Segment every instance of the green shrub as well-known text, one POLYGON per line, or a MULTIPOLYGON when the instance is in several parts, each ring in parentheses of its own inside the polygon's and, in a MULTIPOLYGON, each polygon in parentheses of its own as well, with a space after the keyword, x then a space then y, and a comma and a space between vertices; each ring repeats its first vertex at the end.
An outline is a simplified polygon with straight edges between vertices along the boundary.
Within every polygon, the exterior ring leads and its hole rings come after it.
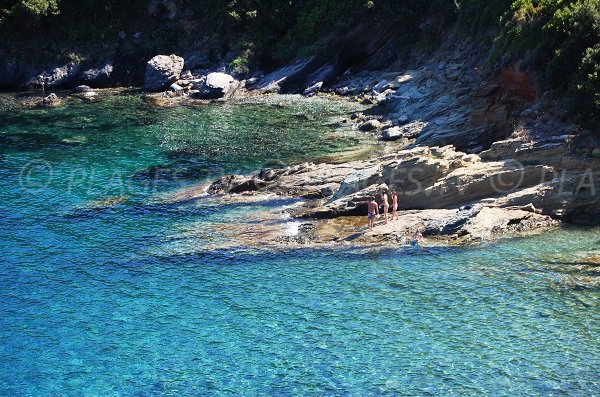
POLYGON ((600 87, 598 83, 598 71, 600 59, 597 48, 600 44, 600 0, 518 0, 513 3, 502 30, 496 40, 491 60, 496 63, 500 58, 513 59, 526 59, 533 68, 539 71, 541 84, 546 89, 564 92, 570 96, 577 105, 573 110, 586 121, 594 120, 593 114, 600 114, 600 100, 596 93, 600 87))

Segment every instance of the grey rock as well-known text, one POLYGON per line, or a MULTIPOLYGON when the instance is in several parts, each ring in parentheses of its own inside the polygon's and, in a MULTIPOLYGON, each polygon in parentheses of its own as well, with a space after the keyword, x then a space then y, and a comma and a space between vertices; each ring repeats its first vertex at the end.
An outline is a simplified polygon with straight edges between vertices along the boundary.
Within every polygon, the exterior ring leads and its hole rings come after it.
POLYGON ((409 123, 399 127, 400 132, 403 137, 410 139, 418 137, 427 127, 429 123, 421 121, 416 121, 409 123))
MULTIPOLYGON (((189 69, 183 71, 180 76, 180 79, 186 80, 190 80, 194 78, 194 77, 190 70, 189 69)), ((187 66, 188 66, 185 62, 183 63, 187 66)))
POLYGON ((208 193, 212 194, 225 193, 234 193, 251 192, 256 191, 265 186, 265 183, 257 178, 250 178, 238 175, 227 175, 214 182, 208 189, 208 193))
POLYGON ((175 83, 174 83, 169 86, 170 90, 174 92, 178 92, 183 91, 183 87, 175 83))
POLYGON ((388 81, 386 80, 382 80, 373 87, 373 91, 377 92, 378 93, 382 93, 388 86, 388 81))
POLYGON ((362 99, 360 103, 364 105, 372 105, 377 103, 377 101, 375 98, 371 97, 366 97, 362 99))
POLYGON ((174 82, 178 80, 184 65, 184 59, 176 55, 158 55, 154 57, 147 63, 144 88, 148 90, 157 91, 163 90, 170 86, 174 82))
POLYGON ((382 135, 382 139, 388 141, 398 140, 404 136, 402 131, 400 127, 392 127, 384 130, 383 129, 382 135))
POLYGON ((483 151, 479 154, 482 160, 493 161, 511 158, 519 147, 523 144, 523 138, 513 138, 515 139, 510 139, 498 141, 494 142, 488 150, 483 151))
POLYGON ((254 87, 260 80, 260 78, 256 76, 250 78, 245 81, 245 86, 249 88, 254 87))
POLYGON ((51 93, 51 94, 43 98, 38 104, 39 107, 57 107, 63 104, 61 100, 55 93, 51 93))
POLYGON ((192 54, 188 56, 185 56, 184 63, 186 67, 190 70, 196 70, 205 68, 209 67, 211 63, 207 56, 200 54, 192 54))
POLYGON ((335 89, 334 91, 337 95, 344 96, 345 96, 350 94, 350 90, 349 87, 345 86, 344 87, 340 87, 335 89))
POLYGON ((324 82, 320 81, 306 88, 303 92, 302 95, 307 96, 313 96, 317 94, 322 87, 324 82))
POLYGON ((28 88, 40 88, 45 89, 60 88, 68 86, 79 74, 81 67, 80 65, 73 62, 68 63, 68 64, 48 69, 30 78, 24 85, 28 88))
POLYGON ((92 91, 92 88, 90 86, 84 85, 80 85, 76 87, 75 86, 74 91, 79 93, 90 92, 92 91))
POLYGON ((451 64, 446 67, 445 71, 445 75, 448 80, 455 81, 459 79, 462 74, 461 65, 453 64, 451 64))
POLYGON ((552 228, 558 225, 557 221, 548 216, 538 214, 527 209, 515 208, 484 207, 473 216, 469 217, 467 221, 457 232, 458 235, 467 235, 469 240, 488 240, 494 236, 510 233, 524 232, 552 228))
POLYGON ((111 62, 106 62, 101 66, 97 68, 89 68, 82 72, 80 80, 87 85, 98 87, 105 87, 109 85, 113 71, 113 66, 111 62))
POLYGON ((292 76, 298 72, 307 65, 310 61, 310 59, 302 59, 290 65, 283 67, 272 72, 263 77, 253 88, 258 90, 262 92, 279 92, 283 83, 291 76, 292 76))
POLYGON ((240 86, 240 82, 230 75, 224 73, 216 72, 208 74, 204 83, 201 87, 200 92, 196 95, 201 99, 212 99, 227 98, 231 97, 240 86))
POLYGON ((368 131, 372 131, 381 128, 381 122, 375 119, 371 119, 366 121, 359 126, 359 130, 367 132, 368 131))
POLYGON ((458 233, 461 228, 472 218, 478 214, 481 210, 481 206, 467 206, 459 209, 454 216, 438 219, 431 222, 427 225, 422 233, 424 236, 439 235, 450 235, 458 233))
POLYGON ((192 84, 190 80, 184 79, 182 79, 177 81, 173 84, 175 84, 183 88, 189 87, 192 84))
POLYGON ((193 88, 198 90, 203 86, 205 81, 206 81, 206 76, 202 76, 201 78, 195 78, 190 80, 190 82, 193 88))
MULTIPOLYGON (((307 76, 305 80, 308 84, 307 85, 311 86, 319 82, 330 81, 335 74, 335 66, 331 64, 325 64, 315 70, 307 76)), ((287 86, 288 90, 293 90, 293 89, 287 86)), ((287 82, 284 82, 284 86, 285 86, 287 82)))
POLYGON ((75 86, 73 96, 80 98, 80 99, 89 100, 96 98, 98 94, 90 87, 86 85, 80 85, 76 87, 75 86))

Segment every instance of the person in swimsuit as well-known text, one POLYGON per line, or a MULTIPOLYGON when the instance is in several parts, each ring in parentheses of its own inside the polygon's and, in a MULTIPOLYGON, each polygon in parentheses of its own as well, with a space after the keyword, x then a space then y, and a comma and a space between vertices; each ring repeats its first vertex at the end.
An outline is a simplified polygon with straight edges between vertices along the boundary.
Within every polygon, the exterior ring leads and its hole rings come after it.
POLYGON ((389 207, 387 191, 383 189, 381 193, 383 204, 384 219, 386 224, 388 223, 388 211, 389 207))
POLYGON ((366 201, 358 202, 358 204, 367 204, 368 206, 368 227, 370 231, 371 229, 372 231, 375 218, 379 215, 379 209, 376 201, 374 196, 371 196, 369 201, 366 201))
POLYGON ((418 245, 422 242, 423 236, 420 230, 418 229, 417 228, 414 234, 411 243, 414 246, 418 245))
POLYGON ((398 197, 396 191, 393 191, 391 196, 392 198, 392 215, 391 219, 394 220, 394 216, 397 219, 399 219, 397 212, 398 206, 398 197))

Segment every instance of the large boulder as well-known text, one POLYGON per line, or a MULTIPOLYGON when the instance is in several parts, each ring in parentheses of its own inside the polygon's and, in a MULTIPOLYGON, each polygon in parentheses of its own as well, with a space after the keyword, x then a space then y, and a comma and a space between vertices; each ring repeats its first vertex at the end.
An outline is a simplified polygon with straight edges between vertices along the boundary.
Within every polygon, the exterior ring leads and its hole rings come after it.
POLYGON ((229 97, 240 87, 240 82, 230 75, 224 73, 216 72, 207 75, 206 79, 197 96, 201 99, 216 99, 229 97))
POLYGON ((144 88, 148 90, 157 91, 163 90, 169 87, 173 83, 178 80, 184 65, 184 59, 176 55, 157 55, 150 60, 147 64, 145 78, 144 88))

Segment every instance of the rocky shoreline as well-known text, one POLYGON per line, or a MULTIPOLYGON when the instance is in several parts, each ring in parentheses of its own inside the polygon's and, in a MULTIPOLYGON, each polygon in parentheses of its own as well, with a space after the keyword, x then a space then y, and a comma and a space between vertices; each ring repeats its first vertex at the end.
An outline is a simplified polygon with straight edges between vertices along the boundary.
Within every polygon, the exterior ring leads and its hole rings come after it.
POLYGON ((323 243, 340 242, 365 243, 407 242, 416 230, 421 230, 426 237, 447 243, 463 243, 540 231, 559 226, 562 222, 596 224, 600 221, 600 171, 599 140, 593 133, 561 120, 560 101, 545 96, 535 99, 518 84, 525 74, 519 77, 487 79, 478 74, 474 59, 463 63, 440 61, 450 58, 448 53, 440 52, 437 56, 415 69, 371 77, 371 83, 357 89, 369 79, 355 77, 340 81, 329 91, 359 93, 351 99, 374 104, 365 114, 353 114, 350 121, 360 130, 377 134, 385 141, 401 139, 401 149, 382 156, 339 164, 305 164, 279 169, 264 169, 252 176, 235 175, 223 176, 206 189, 215 197, 226 195, 242 200, 253 195, 274 194, 280 197, 301 197, 306 201, 286 212, 303 223, 296 236, 276 239, 285 243, 323 243), (372 195, 378 196, 382 189, 399 192, 400 220, 388 223, 379 222, 371 233, 366 230, 366 208, 356 204, 372 195))
MULTIPOLYGON (((268 194, 289 198, 304 198, 304 203, 285 211, 303 223, 296 236, 275 236, 274 243, 329 243, 333 242, 374 243, 408 241, 415 230, 421 230, 424 236, 450 242, 469 242, 557 227, 562 222, 596 224, 600 223, 600 139, 595 134, 567 121, 559 99, 531 92, 532 78, 526 71, 512 66, 493 76, 480 73, 478 51, 467 46, 463 48, 444 49, 404 70, 333 74, 333 64, 317 65, 308 61, 301 61, 266 75, 256 74, 241 80, 220 71, 184 71, 185 61, 175 55, 158 55, 147 63, 144 98, 153 106, 187 105, 269 93, 297 92, 309 97, 316 94, 341 96, 371 106, 367 111, 352 115, 345 121, 367 134, 374 134, 384 141, 396 141, 388 153, 367 159, 336 164, 303 164, 290 167, 264 169, 252 176, 234 175, 224 176, 207 187, 212 199, 246 200, 253 196, 268 194), (399 192, 400 221, 378 224, 371 233, 364 230, 366 208, 356 204, 383 189, 399 192)), ((111 93, 79 85, 69 96, 83 100, 92 100, 111 93)), ((54 94, 21 102, 26 106, 51 107, 61 105, 62 98, 54 94)), ((197 191, 186 199, 207 198, 197 191)))

